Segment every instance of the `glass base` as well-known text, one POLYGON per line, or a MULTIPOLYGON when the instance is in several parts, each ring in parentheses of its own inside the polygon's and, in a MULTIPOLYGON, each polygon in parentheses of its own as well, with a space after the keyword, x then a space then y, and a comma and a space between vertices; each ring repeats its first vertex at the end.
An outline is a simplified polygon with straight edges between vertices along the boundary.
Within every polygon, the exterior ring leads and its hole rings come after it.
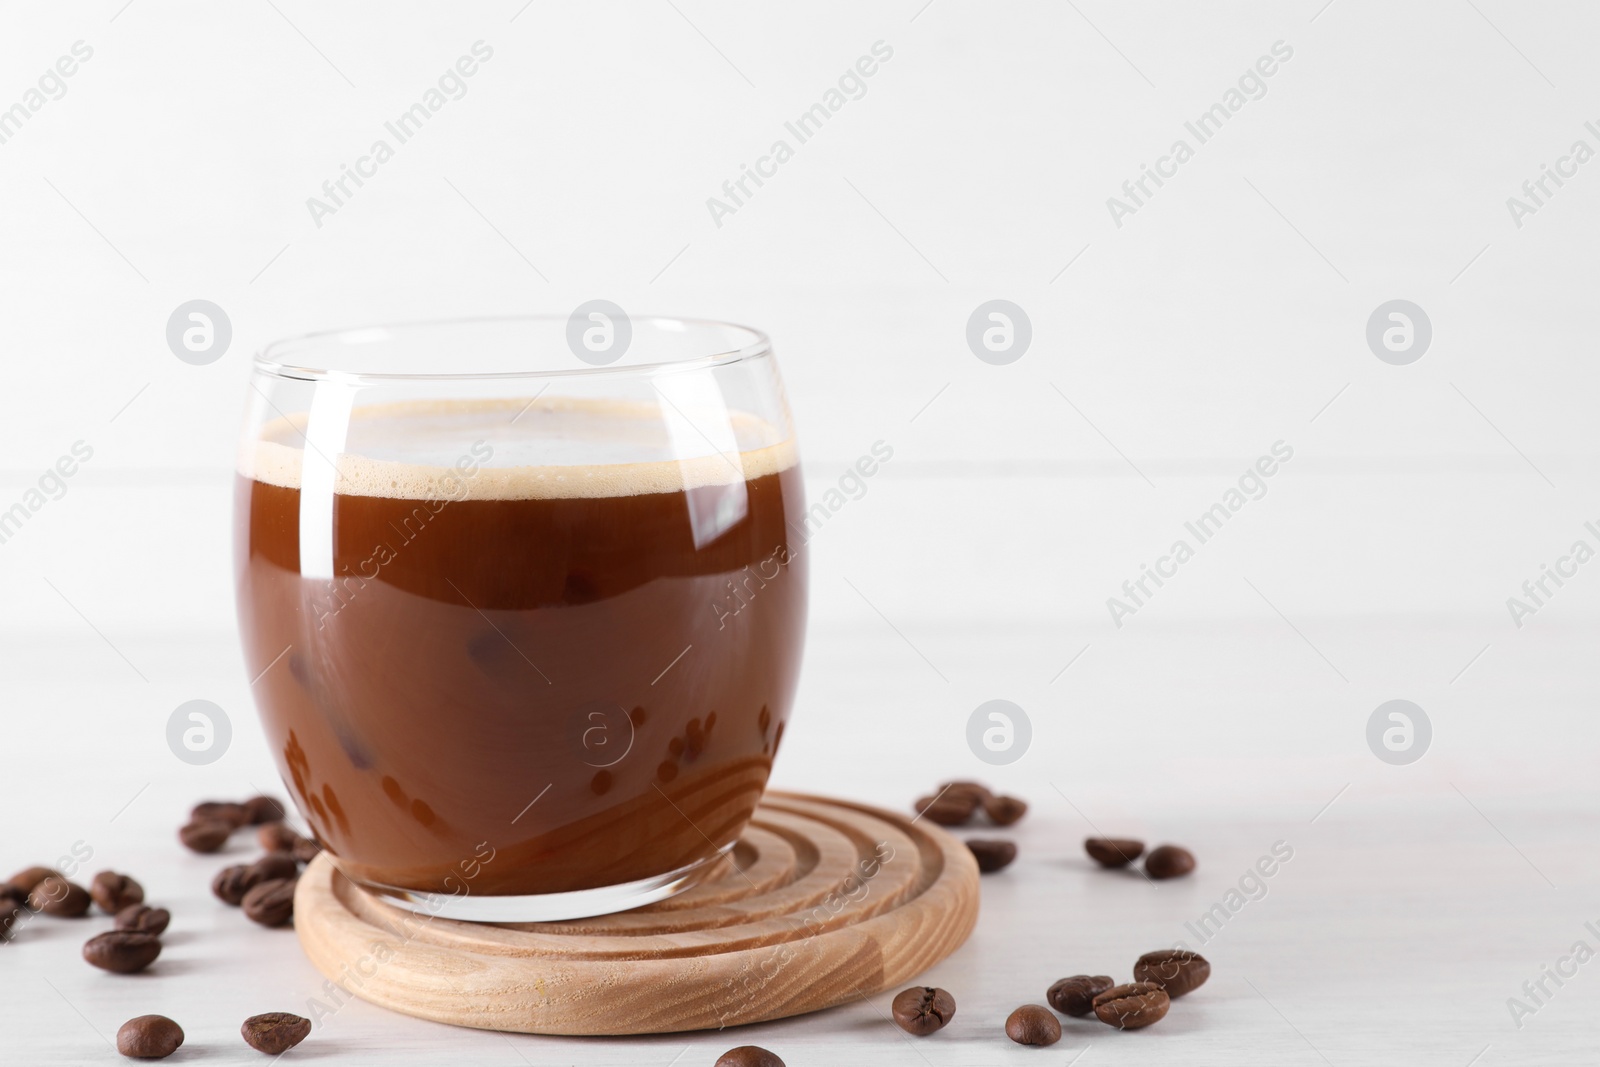
POLYGON ((668 899, 700 883, 710 868, 734 848, 731 843, 716 855, 659 876, 612 886, 566 892, 533 895, 437 894, 351 879, 354 884, 398 907, 428 917, 487 923, 525 923, 569 920, 622 912, 668 899))

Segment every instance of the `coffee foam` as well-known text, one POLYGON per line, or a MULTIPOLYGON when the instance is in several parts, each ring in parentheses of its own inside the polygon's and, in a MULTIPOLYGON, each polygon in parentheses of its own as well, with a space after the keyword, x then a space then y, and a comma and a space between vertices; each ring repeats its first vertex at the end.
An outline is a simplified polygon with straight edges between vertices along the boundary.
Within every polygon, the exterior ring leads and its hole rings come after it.
POLYGON ((283 488, 300 489, 304 463, 333 463, 335 493, 399 499, 501 500, 612 497, 679 492, 698 487, 733 484, 786 470, 797 462, 795 445, 768 422, 742 412, 720 411, 715 418, 690 420, 677 409, 647 403, 558 397, 523 399, 418 401, 361 406, 351 410, 343 448, 335 453, 306 437, 307 413, 277 418, 265 424, 255 442, 246 442, 237 467, 242 476, 283 488), (677 459, 677 451, 701 452, 677 459))

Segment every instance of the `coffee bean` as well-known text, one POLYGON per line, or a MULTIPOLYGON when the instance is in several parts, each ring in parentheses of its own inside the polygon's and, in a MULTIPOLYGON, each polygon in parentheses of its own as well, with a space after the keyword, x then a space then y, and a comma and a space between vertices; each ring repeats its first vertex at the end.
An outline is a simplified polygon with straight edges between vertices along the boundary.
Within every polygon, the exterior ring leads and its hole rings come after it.
POLYGON ((33 866, 18 872, 7 879, 7 884, 19 890, 26 896, 41 881, 58 873, 54 868, 43 866, 33 866))
POLYGON ((137 881, 128 876, 112 871, 101 871, 93 877, 89 890, 94 903, 105 913, 114 915, 125 907, 142 902, 144 898, 143 888, 137 881))
POLYGON ((57 875, 50 875, 37 883, 29 894, 28 905, 35 911, 58 917, 76 918, 86 914, 91 904, 90 894, 81 886, 57 875))
POLYGON ((242 898, 241 904, 247 918, 259 924, 270 927, 284 926, 293 917, 294 894, 298 878, 282 878, 262 882, 249 889, 242 898))
POLYGON ((999 826, 1009 826, 1020 820, 1028 809, 1027 803, 1017 798, 1006 796, 994 796, 983 800, 982 809, 991 822, 999 826))
POLYGON ((301 1043, 311 1033, 312 1025, 309 1019, 285 1012, 272 1012, 253 1016, 245 1020, 241 1028, 241 1033, 245 1042, 258 1051, 270 1055, 279 1055, 301 1043))
POLYGON ((163 908, 154 908, 144 904, 133 904, 118 912, 115 918, 115 928, 119 930, 128 930, 159 935, 165 931, 170 922, 170 912, 163 908))
POLYGON ((1084 846, 1085 850, 1092 859, 1101 866, 1107 868, 1121 868, 1136 859, 1143 853, 1144 847, 1142 842, 1134 839, 1092 838, 1085 839, 1084 846))
POLYGON ((1210 970, 1209 961, 1189 950, 1168 949, 1150 952, 1141 956, 1133 967, 1133 976, 1137 982, 1151 982, 1161 986, 1171 999, 1180 997, 1203 985, 1209 977, 1210 970))
POLYGON ((156 960, 161 951, 161 943, 157 934, 126 930, 115 930, 96 935, 84 944, 82 954, 85 960, 96 967, 115 973, 130 974, 143 970, 156 960))
POLYGON ((243 805, 250 825, 260 825, 283 821, 286 815, 286 811, 281 802, 271 796, 259 795, 246 800, 243 805))
POLYGON ((1086 1016, 1093 1010, 1092 1001, 1095 996, 1113 987, 1116 983, 1108 976, 1077 975, 1061 979, 1052 984, 1047 993, 1047 1000, 1050 1006, 1061 1013, 1077 1017, 1086 1016))
POLYGON ((891 1005, 892 1018, 902 1030, 917 1036, 925 1036, 943 1028, 955 1014, 956 1006, 952 995, 944 989, 935 987, 911 987, 897 994, 891 1005))
POLYGON ((280 878, 292 878, 298 876, 299 866, 293 855, 286 852, 269 852, 258 859, 251 866, 258 876, 259 882, 280 878))
POLYGON ((184 1043, 184 1033, 178 1024, 171 1019, 160 1015, 146 1015, 131 1019, 120 1028, 117 1035, 117 1050, 127 1058, 163 1058, 172 1054, 184 1043))
POLYGON ((965 843, 976 859, 981 874, 993 873, 1006 868, 1017 856, 1017 847, 1013 842, 996 839, 967 838, 965 843))
POLYGON ((1093 1001, 1093 1009, 1097 1019, 1123 1030, 1139 1029, 1157 1022, 1167 1014, 1170 1003, 1169 995, 1157 983, 1140 981, 1116 986, 1097 995, 1093 1001))
POLYGON ((262 880, 250 865, 239 864, 221 868, 214 877, 211 884, 212 893, 224 903, 237 907, 242 901, 246 893, 262 880))
POLYGON ((221 820, 212 819, 192 822, 179 829, 179 837, 183 844, 194 852, 205 854, 213 853, 221 849, 227 842, 234 828, 231 823, 221 820))
POLYGON ((967 824, 977 809, 977 803, 973 798, 962 796, 952 797, 948 794, 942 796, 930 796, 919 799, 915 806, 918 814, 941 826, 957 826, 967 824))
POLYGON ((716 1062, 714 1067, 785 1067, 784 1061, 772 1052, 760 1047, 747 1045, 732 1049, 722 1055, 716 1062))
POLYGON ((277 852, 292 853, 301 836, 284 822, 263 824, 257 832, 257 839, 263 849, 268 852, 277 852))
POLYGON ((1171 845, 1162 845, 1152 850, 1145 860, 1145 872, 1152 879, 1169 879, 1189 874, 1195 869, 1196 863, 1194 856, 1183 848, 1171 845))
POLYGON ((1062 1035, 1060 1023, 1048 1009, 1040 1005, 1028 1004, 1020 1007, 1011 1013, 1005 1024, 1006 1035, 1016 1043, 1033 1046, 1047 1046, 1056 1043, 1062 1035))
POLYGON ((229 823, 234 828, 245 826, 250 822, 250 814, 245 805, 234 802, 206 801, 195 806, 190 812, 190 822, 198 822, 215 820, 229 823))

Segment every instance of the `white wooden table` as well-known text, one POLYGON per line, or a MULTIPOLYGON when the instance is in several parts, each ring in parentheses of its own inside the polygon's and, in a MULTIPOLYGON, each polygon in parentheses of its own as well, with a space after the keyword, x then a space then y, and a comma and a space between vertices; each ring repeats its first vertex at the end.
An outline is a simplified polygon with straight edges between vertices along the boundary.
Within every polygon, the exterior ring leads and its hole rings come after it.
MULTIPOLYGON (((1233 714, 1200 710, 1205 687, 1276 636, 1228 626, 1148 633, 1123 651, 1105 641, 1052 687, 1045 681, 1059 636, 974 627, 958 633, 911 632, 951 681, 941 684, 882 623, 813 635, 802 696, 775 784, 902 806, 941 776, 981 776, 1032 801, 1031 813, 1011 831, 1021 856, 1007 872, 985 878, 983 912, 971 941, 923 980, 952 990, 959 1012, 945 1032, 913 1041, 886 1021, 891 992, 828 1013, 735 1031, 621 1040, 559 1039, 475 1032, 408 1019, 354 1000, 326 1019, 289 1058, 346 1064, 708 1065, 734 1044, 761 1043, 792 1064, 1335 1064, 1499 1065, 1593 1063, 1600 1038, 1600 964, 1587 964, 1517 1029, 1506 1002, 1581 939, 1600 949, 1584 921, 1600 922, 1600 811, 1585 771, 1593 746, 1545 760, 1546 781, 1519 789, 1518 778, 1452 762, 1449 739, 1480 718, 1504 721, 1491 669, 1479 681, 1485 707, 1436 724, 1438 750, 1410 769, 1380 765, 1358 740, 1364 715, 1319 708, 1327 696, 1290 656, 1268 658, 1233 714), (1182 940, 1212 960, 1213 978, 1149 1031, 1127 1034, 1075 1020, 1050 1050, 1014 1047, 1001 1034, 1004 1016, 1066 974, 1103 973, 1124 979, 1138 954, 1182 940), (1020 679, 1008 696, 1032 710, 1036 748, 1013 767, 987 769, 964 753, 965 677, 979 670, 1020 679), (1189 845, 1201 860, 1194 876, 1164 885, 1092 868, 1079 848, 1091 823, 1103 831, 1189 845), (1191 927, 1281 841, 1294 852, 1245 904, 1201 939, 1191 927), (1122 655, 1160 665, 1134 687, 1122 655), (1297 708, 1273 694, 1299 677, 1307 695, 1297 708), (1336 743, 1303 720, 1334 722, 1336 743)), ((178 1019, 189 1039, 172 1063, 264 1063, 237 1036, 243 1018, 269 1009, 303 1013, 324 986, 288 931, 259 930, 209 896, 211 873, 250 854, 244 837, 219 857, 190 856, 172 836, 193 800, 278 788, 247 707, 230 634, 153 638, 124 649, 152 674, 187 674, 185 690, 133 699, 114 659, 100 667, 48 635, 12 640, 32 679, 12 689, 2 866, 48 862, 81 841, 94 851, 83 877, 105 866, 132 872, 174 917, 161 960, 140 976, 108 976, 81 962, 79 944, 107 922, 36 919, 0 952, 0 1063, 117 1063, 107 1042, 127 1017, 155 1011, 178 1019), (236 709, 234 750, 213 768, 184 768, 162 749, 159 727, 178 698, 197 694, 236 709)), ((1548 630, 1542 640, 1566 669, 1558 683, 1572 701, 1593 697, 1581 671, 1587 634, 1548 630)), ((1505 766, 1517 766, 1521 742, 1507 734, 1505 766)))

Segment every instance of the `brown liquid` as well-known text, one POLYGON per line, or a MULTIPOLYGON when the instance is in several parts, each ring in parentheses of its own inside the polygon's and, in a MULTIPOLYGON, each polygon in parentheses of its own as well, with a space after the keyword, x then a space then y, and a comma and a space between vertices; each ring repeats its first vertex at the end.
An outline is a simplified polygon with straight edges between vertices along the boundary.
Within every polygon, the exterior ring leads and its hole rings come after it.
POLYGON ((333 500, 333 580, 301 576, 300 490, 240 475, 236 499, 239 608, 247 663, 266 731, 285 779, 318 838, 357 881, 454 894, 470 874, 472 894, 536 894, 612 886, 665 874, 713 856, 736 839, 758 802, 784 731, 799 667, 805 616, 805 564, 786 524, 804 515, 799 469, 793 465, 740 482, 618 497, 423 500, 338 493, 333 500), (708 542, 706 515, 718 517, 708 542))

